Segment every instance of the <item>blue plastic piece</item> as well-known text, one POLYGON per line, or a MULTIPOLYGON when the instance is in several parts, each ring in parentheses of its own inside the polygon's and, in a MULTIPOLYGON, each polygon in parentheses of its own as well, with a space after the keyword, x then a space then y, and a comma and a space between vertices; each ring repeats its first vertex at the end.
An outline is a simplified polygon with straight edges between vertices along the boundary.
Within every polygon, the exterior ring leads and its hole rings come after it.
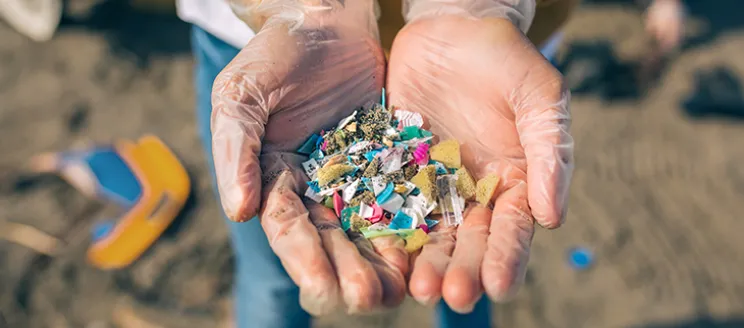
POLYGON ((397 230, 404 229, 410 229, 413 222, 413 218, 412 218, 406 214, 401 211, 398 211, 391 221, 389 225, 390 230, 391 229, 397 230))
POLYGON ((376 201, 379 204, 384 204, 392 195, 394 191, 394 184, 390 182, 386 185, 386 186, 384 190, 377 196, 376 201))
POLYGON ((440 221, 436 220, 425 219, 425 223, 427 224, 428 228, 432 228, 438 224, 439 222, 440 221))
POLYGON ((304 144, 298 149, 298 153, 305 155, 309 155, 318 147, 317 145, 317 141, 322 138, 320 138, 317 134, 313 134, 310 138, 308 138, 304 144))
POLYGON ((381 104, 383 108, 386 108, 386 91, 384 87, 382 88, 381 103, 381 104))
POLYGON ((115 222, 109 221, 103 221, 105 222, 96 223, 92 228, 91 235, 92 233, 92 240, 95 242, 103 239, 109 235, 113 230, 115 226, 115 222))
POLYGON ((323 152, 319 149, 317 149, 309 155, 309 157, 318 161, 322 160, 325 156, 323 152))
POLYGON ((317 181, 308 181, 307 183, 309 187, 310 188, 315 192, 317 193, 320 192, 320 188, 317 181))
POLYGON ((380 153, 380 150, 371 150, 364 154, 364 158, 365 157, 367 161, 372 161, 377 154, 380 153))
POLYGON ((582 270, 586 269, 592 265, 593 261, 593 255, 591 251, 585 248, 578 247, 570 250, 569 255, 569 263, 573 268, 578 270, 582 270))
POLYGON ((361 180, 364 185, 368 190, 372 191, 373 189, 372 185, 371 180, 370 178, 362 177, 361 180))

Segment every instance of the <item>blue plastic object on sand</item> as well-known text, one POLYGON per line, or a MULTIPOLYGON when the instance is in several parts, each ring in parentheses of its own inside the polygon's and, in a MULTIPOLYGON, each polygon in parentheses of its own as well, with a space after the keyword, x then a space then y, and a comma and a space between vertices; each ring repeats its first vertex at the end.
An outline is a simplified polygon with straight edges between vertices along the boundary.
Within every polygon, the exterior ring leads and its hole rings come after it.
POLYGON ((578 270, 582 270, 586 269, 592 265, 593 261, 593 255, 591 251, 585 248, 578 247, 570 250, 569 255, 569 263, 573 268, 578 270))

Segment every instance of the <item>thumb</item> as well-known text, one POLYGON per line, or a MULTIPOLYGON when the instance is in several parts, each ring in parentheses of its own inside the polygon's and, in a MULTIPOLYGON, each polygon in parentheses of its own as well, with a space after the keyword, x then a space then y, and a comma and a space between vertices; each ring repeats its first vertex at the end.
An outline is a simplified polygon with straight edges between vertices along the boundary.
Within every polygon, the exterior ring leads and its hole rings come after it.
POLYGON ((528 72, 527 77, 512 95, 510 101, 516 115, 516 124, 527 162, 528 202, 535 220, 545 228, 555 228, 561 225, 565 219, 567 208, 568 192, 573 170, 573 140, 569 132, 571 118, 569 109, 570 93, 566 87, 560 74, 542 58, 528 72))
POLYGON ((261 197, 261 169, 259 163, 262 142, 271 109, 279 102, 282 82, 299 56, 297 51, 291 51, 297 47, 290 36, 287 27, 279 25, 264 29, 254 38, 217 77, 214 84, 212 96, 213 111, 211 124, 214 162, 219 193, 225 213, 231 220, 239 222, 247 221, 258 213, 261 197))

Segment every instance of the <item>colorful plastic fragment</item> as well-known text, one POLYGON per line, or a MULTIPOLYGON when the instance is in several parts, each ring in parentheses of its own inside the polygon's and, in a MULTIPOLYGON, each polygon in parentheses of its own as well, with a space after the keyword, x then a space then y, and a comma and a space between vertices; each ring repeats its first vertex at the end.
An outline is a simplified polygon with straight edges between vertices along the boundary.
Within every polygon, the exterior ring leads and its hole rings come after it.
POLYGON ((320 186, 327 186, 331 182, 341 177, 345 174, 349 172, 353 171, 354 167, 349 165, 343 164, 335 164, 319 169, 317 173, 317 181, 320 186))
POLYGON ((395 214, 389 225, 389 229, 407 229, 412 228, 413 218, 409 216, 402 211, 400 211, 395 214))
POLYGON ((461 222, 465 198, 472 200, 478 187, 467 171, 461 167, 459 144, 454 139, 432 146, 432 133, 423 129, 423 117, 418 113, 403 111, 389 112, 384 106, 373 105, 362 108, 339 122, 334 129, 312 136, 301 148, 301 154, 309 154, 310 158, 301 164, 310 180, 305 196, 332 209, 340 219, 344 231, 359 232, 366 238, 398 235, 406 240, 406 249, 412 252, 418 250, 427 242, 429 230, 441 221, 429 218, 435 209, 442 214, 446 225, 456 225, 461 222))
POLYGON ((428 152, 430 147, 429 146, 429 145, 425 143, 420 143, 417 147, 413 153, 413 156, 415 160, 415 163, 419 165, 425 165, 427 164, 429 160, 429 156, 428 152))
POLYGON ((407 126, 402 129, 402 130, 400 134, 400 138, 404 141, 423 137, 422 131, 419 127, 415 126, 407 126))
POLYGON ((418 171, 418 173, 411 179, 411 181, 429 201, 434 201, 436 196, 436 168, 432 165, 428 165, 418 171))
POLYGON ((406 243, 405 248, 410 254, 422 248, 428 241, 429 237, 427 233, 420 229, 415 229, 414 233, 405 238, 406 243))
POLYGON ((380 204, 384 203, 393 195, 394 191, 394 187, 393 183, 389 182, 388 182, 385 188, 377 195, 377 199, 376 200, 378 204, 380 204))
POLYGON ((397 194, 393 194, 392 196, 387 199, 384 203, 379 204, 380 207, 390 213, 395 213, 399 211, 403 206, 404 202, 405 204, 405 199, 401 196, 397 194))
POLYGON ((314 151, 317 146, 317 142, 320 137, 319 135, 315 134, 306 140, 306 141, 298 150, 297 152, 304 155, 309 155, 314 152, 314 151))
POLYGON ((463 214, 462 216, 464 201, 457 193, 456 186, 457 176, 453 175, 437 176, 438 201, 440 208, 440 213, 442 214, 444 221, 447 226, 456 226, 462 223, 463 219, 463 214))
POLYGON ((457 181, 456 185, 458 194, 466 200, 470 201, 475 199, 476 191, 476 183, 468 171, 465 167, 461 167, 454 172, 457 177, 457 181))
POLYGON ((350 229, 355 232, 360 232, 362 228, 369 227, 372 223, 369 221, 364 219, 359 215, 355 213, 353 213, 350 218, 349 221, 350 229))
POLYGON ((430 156, 431 160, 437 161, 442 163, 449 168, 459 168, 461 165, 460 147, 459 143, 455 140, 448 140, 439 143, 435 145, 430 148, 430 156))
POLYGON ((398 123, 398 128, 403 128, 411 126, 422 127, 424 122, 423 121, 423 117, 418 113, 402 110, 395 110, 394 113, 394 117, 398 120, 399 124, 398 123))
POLYGON ((491 174, 479 180, 476 185, 476 199, 482 206, 489 207, 491 204, 492 199, 497 189, 499 182, 499 175, 491 174))
POLYGON ((333 203, 335 212, 338 218, 339 217, 341 216, 341 212, 344 208, 345 207, 344 202, 341 196, 337 191, 333 195, 333 203))
POLYGON ((348 207, 344 208, 341 212, 341 217, 340 217, 343 229, 347 231, 350 227, 351 223, 351 218, 353 214, 357 214, 357 216, 359 212, 359 208, 358 206, 356 207, 348 207))

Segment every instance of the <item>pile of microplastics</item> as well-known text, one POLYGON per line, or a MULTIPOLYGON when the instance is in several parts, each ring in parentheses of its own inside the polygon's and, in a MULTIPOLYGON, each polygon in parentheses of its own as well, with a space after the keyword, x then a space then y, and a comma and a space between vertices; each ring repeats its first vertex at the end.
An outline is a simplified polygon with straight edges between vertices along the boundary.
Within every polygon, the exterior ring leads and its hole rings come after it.
POLYGON ((410 253, 419 249, 429 240, 428 231, 443 220, 446 227, 462 224, 465 202, 475 200, 487 206, 496 189, 499 178, 494 175, 487 176, 476 183, 466 168, 461 165, 460 146, 456 140, 447 140, 432 146, 432 133, 422 128, 424 122, 420 114, 402 110, 391 111, 378 103, 359 110, 339 122, 335 128, 312 136, 297 151, 310 157, 302 165, 309 179, 306 197, 335 211, 345 231, 363 234, 367 239, 397 234, 406 240, 406 248, 410 253), (441 214, 440 219, 432 219, 432 214, 441 214))

